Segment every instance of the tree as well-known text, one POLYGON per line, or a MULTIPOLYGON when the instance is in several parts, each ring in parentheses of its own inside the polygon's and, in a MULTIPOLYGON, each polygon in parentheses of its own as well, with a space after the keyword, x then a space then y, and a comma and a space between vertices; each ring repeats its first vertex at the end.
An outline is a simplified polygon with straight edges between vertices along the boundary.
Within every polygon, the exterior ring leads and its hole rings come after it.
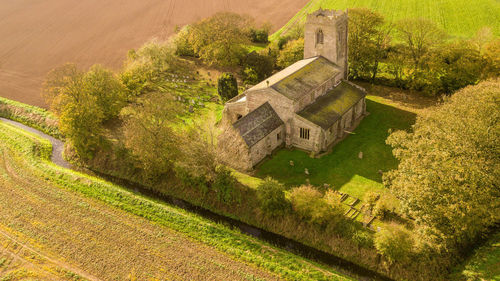
POLYGON ((266 23, 260 28, 250 28, 250 40, 255 43, 268 43, 268 37, 271 26, 270 24, 266 23))
POLYGON ((126 100, 126 96, 124 87, 111 71, 105 69, 101 66, 97 65, 91 67, 89 71, 85 73, 81 71, 74 64, 66 64, 49 72, 43 86, 43 94, 52 111, 60 117, 59 127, 61 132, 69 141, 73 146, 79 156, 83 159, 90 159, 100 147, 103 143, 102 132, 102 122, 109 119, 117 116, 119 111, 124 105, 126 100))
POLYGON ((174 49, 166 43, 161 43, 153 40, 145 44, 138 51, 130 50, 120 77, 123 83, 134 97, 144 93, 159 90, 158 86, 165 81, 167 74, 177 67, 179 64, 175 55, 174 54, 174 49))
POLYGON ((350 75, 354 78, 370 77, 373 81, 376 77, 380 60, 387 55, 387 49, 390 42, 389 32, 391 27, 385 25, 383 16, 366 8, 354 8, 349 10, 349 59, 350 75))
POLYGON ((188 41, 197 55, 205 62, 210 65, 229 66, 236 66, 240 61, 246 52, 243 45, 249 43, 249 27, 253 27, 253 22, 250 18, 241 16, 237 14, 224 12, 226 13, 218 13, 213 16, 191 25, 189 29, 189 37, 188 41))
POLYGON ((175 121, 179 112, 179 106, 169 94, 161 93, 149 93, 140 98, 132 105, 127 107, 122 111, 121 115, 124 125, 125 146, 129 149, 139 162, 148 179, 155 179, 172 171, 175 161, 179 156, 179 137, 173 127, 175 121))
POLYGON ((257 191, 257 196, 260 203, 261 209, 268 214, 272 216, 277 216, 285 214, 289 210, 290 206, 290 202, 285 198, 285 187, 280 183, 272 178, 268 177, 258 186, 257 191))
POLYGON ((302 59, 303 59, 304 53, 304 41, 303 37, 298 39, 294 40, 288 42, 279 53, 279 55, 277 59, 277 65, 281 68, 285 68, 298 61, 302 59))
POLYGON ((237 81, 233 74, 226 72, 221 75, 218 80, 218 93, 222 100, 226 101, 238 95, 238 92, 237 81))
POLYGON ((246 56, 242 64, 243 73, 242 74, 244 81, 250 84, 254 84, 259 82, 270 76, 273 70, 274 63, 272 57, 264 53, 264 54, 253 51, 246 56), (255 77, 251 76, 255 73, 255 77))
POLYGON ((83 78, 85 87, 82 91, 87 91, 96 97, 97 106, 103 111, 103 120, 108 120, 112 118, 117 117, 121 109, 125 106, 127 98, 125 86, 121 82, 110 70, 106 69, 100 65, 93 65, 83 78))
POLYGON ((421 235, 421 239, 432 243, 441 249, 450 250, 460 249, 466 246, 489 227, 500 221, 500 191, 498 187, 500 178, 500 110, 500 80, 496 79, 462 89, 449 98, 439 107, 430 109, 419 116, 411 132, 398 131, 391 134, 386 142, 394 148, 393 153, 400 162, 398 168, 384 175, 384 182, 400 200, 404 212, 415 220, 421 235))
POLYGON ((406 54, 412 63, 412 81, 414 88, 418 89, 420 81, 419 80, 423 70, 426 66, 424 58, 429 55, 430 51, 441 43, 446 36, 445 32, 440 29, 431 21, 424 19, 405 19, 399 21, 396 25, 396 34, 398 35, 398 39, 404 43, 406 54))

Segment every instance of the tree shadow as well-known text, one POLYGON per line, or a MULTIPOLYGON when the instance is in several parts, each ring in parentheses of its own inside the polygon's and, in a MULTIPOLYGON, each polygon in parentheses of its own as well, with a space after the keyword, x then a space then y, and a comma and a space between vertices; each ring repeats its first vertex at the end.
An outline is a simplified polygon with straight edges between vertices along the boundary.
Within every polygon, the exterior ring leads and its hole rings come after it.
POLYGON ((260 164, 256 169, 256 175, 262 178, 270 176, 289 186, 304 184, 307 179, 314 185, 330 184, 337 190, 355 178, 355 183, 360 185, 373 186, 382 183, 382 177, 379 171, 385 172, 397 167, 398 163, 392 154, 392 148, 384 142, 389 134, 389 130, 408 130, 416 119, 416 114, 393 106, 367 99, 367 110, 370 114, 364 118, 352 134, 336 145, 330 153, 318 158, 311 158, 308 153, 295 149, 283 149, 275 153, 272 158, 260 164), (359 152, 363 152, 363 159, 358 158, 359 152), (307 167, 309 175, 304 172, 307 167), (293 160, 293 167, 289 164, 293 160))

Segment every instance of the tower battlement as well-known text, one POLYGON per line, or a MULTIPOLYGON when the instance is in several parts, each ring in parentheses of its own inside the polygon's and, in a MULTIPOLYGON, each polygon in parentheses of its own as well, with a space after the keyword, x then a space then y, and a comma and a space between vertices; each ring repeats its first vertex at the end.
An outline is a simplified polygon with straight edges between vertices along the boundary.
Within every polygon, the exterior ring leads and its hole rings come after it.
POLYGON ((320 9, 307 16, 306 20, 304 36, 305 41, 304 50, 304 58, 308 58, 321 55, 337 65, 343 72, 343 78, 347 80, 347 71, 348 67, 347 63, 348 47, 347 37, 348 35, 348 15, 347 11, 337 10, 326 10, 320 9))

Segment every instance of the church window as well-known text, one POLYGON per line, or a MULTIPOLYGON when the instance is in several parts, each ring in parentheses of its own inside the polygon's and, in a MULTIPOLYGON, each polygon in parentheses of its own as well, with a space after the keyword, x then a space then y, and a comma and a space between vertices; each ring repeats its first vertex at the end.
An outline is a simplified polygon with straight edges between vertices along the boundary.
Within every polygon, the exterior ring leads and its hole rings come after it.
POLYGON ((310 129, 302 128, 300 128, 300 138, 304 139, 309 140, 310 134, 310 129))
POLYGON ((281 139, 281 132, 277 133, 277 141, 280 141, 281 139))
POLYGON ((316 44, 323 44, 324 40, 324 35, 322 30, 321 29, 317 31, 316 36, 316 44))

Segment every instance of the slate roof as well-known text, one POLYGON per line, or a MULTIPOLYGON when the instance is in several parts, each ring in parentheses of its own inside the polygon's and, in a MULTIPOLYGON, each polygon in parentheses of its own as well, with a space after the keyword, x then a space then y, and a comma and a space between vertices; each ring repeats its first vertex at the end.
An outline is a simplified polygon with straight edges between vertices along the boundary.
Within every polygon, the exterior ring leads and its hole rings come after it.
POLYGON ((299 112, 297 114, 302 117, 321 127, 325 130, 329 128, 346 112, 356 104, 361 99, 366 96, 365 92, 357 87, 343 80, 341 83, 316 100, 315 102, 309 105, 299 112))
POLYGON ((237 121, 232 125, 237 129, 244 140, 250 148, 284 123, 268 102, 267 102, 262 105, 237 121))
POLYGON ((334 75, 341 72, 338 67, 327 59, 321 56, 317 56, 299 61, 266 79, 248 90, 249 91, 262 89, 268 87, 268 86, 285 96, 293 100, 297 100, 301 97, 328 80, 334 75))

